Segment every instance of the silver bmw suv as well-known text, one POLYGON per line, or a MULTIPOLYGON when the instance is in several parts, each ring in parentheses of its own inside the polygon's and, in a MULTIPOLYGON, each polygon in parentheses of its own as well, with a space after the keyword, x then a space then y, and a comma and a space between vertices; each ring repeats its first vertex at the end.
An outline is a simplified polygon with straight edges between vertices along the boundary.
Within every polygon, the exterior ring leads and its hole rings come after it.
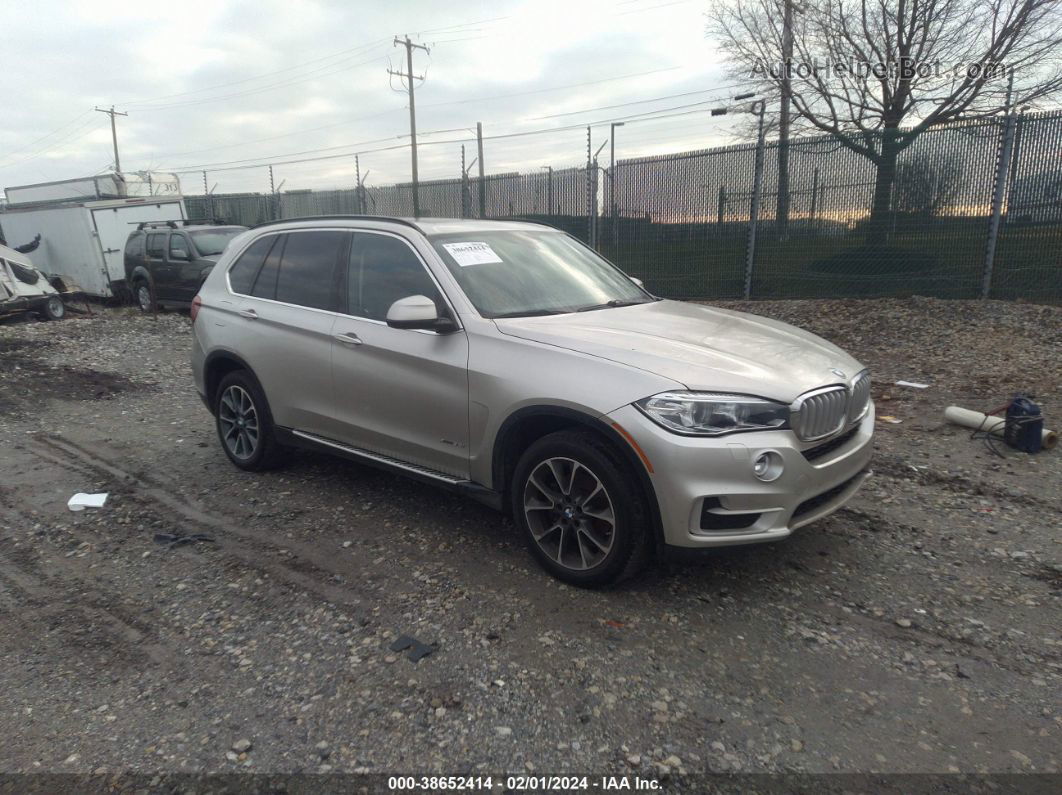
POLYGON ((192 359, 197 390, 214 416, 221 447, 235 466, 256 471, 277 465, 291 447, 329 451, 466 494, 510 514, 541 566, 566 582, 589 586, 612 582, 638 569, 655 550, 699 549, 780 539, 845 504, 868 475, 874 419, 869 376, 859 362, 831 343, 798 328, 757 316, 657 298, 588 247, 561 231, 532 223, 343 216, 291 220, 258 226, 233 239, 193 303, 194 341, 192 359))

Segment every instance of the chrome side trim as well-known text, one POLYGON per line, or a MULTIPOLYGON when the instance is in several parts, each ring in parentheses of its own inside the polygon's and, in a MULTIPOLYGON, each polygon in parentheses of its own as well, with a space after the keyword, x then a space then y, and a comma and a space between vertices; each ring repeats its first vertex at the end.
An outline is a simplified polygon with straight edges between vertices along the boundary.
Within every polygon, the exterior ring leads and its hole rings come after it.
POLYGON ((315 434, 294 429, 290 432, 298 437, 339 450, 352 455, 429 478, 452 485, 464 482, 465 478, 457 477, 396 459, 382 454, 372 452, 341 443, 315 434))

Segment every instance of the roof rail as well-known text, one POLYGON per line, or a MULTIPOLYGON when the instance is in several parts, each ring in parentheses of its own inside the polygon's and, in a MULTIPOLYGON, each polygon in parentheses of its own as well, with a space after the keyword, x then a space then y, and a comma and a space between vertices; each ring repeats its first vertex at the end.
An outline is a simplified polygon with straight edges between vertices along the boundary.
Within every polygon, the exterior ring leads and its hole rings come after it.
POLYGON ((293 217, 262 222, 251 227, 255 229, 277 224, 302 221, 356 220, 377 221, 385 221, 404 225, 420 231, 420 227, 413 221, 409 219, 391 216, 350 214, 328 215, 293 217))
POLYGON ((212 225, 217 226, 228 225, 219 219, 173 219, 171 220, 159 220, 139 222, 129 222, 130 225, 136 225, 138 231, 147 228, 151 228, 163 226, 173 229, 177 229, 179 225, 187 226, 196 225, 212 225))

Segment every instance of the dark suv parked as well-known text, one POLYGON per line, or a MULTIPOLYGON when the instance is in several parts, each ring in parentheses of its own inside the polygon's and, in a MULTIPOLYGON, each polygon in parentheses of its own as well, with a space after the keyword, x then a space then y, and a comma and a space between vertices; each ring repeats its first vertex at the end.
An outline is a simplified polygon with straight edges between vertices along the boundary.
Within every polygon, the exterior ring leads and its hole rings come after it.
POLYGON ((248 228, 241 226, 169 221, 157 223, 141 223, 129 236, 125 249, 124 262, 127 284, 135 301, 143 311, 152 311, 154 302, 162 307, 188 307, 204 281, 230 240, 248 228))

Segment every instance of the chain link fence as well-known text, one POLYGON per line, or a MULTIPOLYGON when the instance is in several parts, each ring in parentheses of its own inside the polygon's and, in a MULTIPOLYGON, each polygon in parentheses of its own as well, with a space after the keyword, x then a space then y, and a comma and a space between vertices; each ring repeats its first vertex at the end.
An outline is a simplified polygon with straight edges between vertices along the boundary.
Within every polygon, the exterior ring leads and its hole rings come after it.
MULTIPOLYGON (((680 298, 807 298, 923 295, 952 298, 992 297, 1062 303, 1062 112, 1055 111, 958 123, 926 131, 898 156, 887 207, 873 214, 877 166, 828 135, 793 139, 789 143, 789 217, 778 218, 777 141, 621 160, 608 169, 591 162, 584 166, 420 182, 419 195, 422 216, 528 220, 545 222, 580 237, 661 296, 680 298), (757 149, 762 146, 762 177, 756 180, 757 149)), ((332 214, 413 215, 413 185, 409 183, 381 187, 185 197, 190 217, 252 225, 273 219, 332 214)))

